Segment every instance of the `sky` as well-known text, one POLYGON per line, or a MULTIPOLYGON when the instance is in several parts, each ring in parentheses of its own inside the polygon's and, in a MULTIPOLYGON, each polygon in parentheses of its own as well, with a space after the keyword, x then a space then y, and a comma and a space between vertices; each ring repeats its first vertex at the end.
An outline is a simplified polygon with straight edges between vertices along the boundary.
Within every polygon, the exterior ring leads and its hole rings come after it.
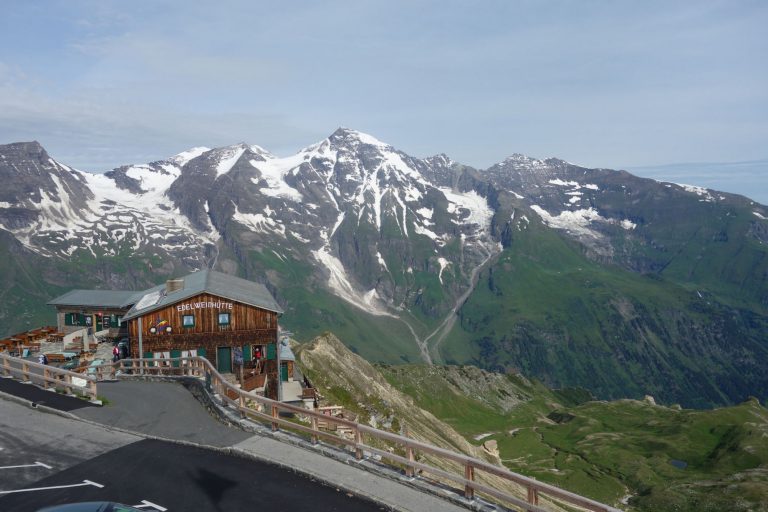
POLYGON ((768 1, 486 1, 418 0, 291 2, 134 0, 130 2, 102 0, 5 0, 0 19, 0 143, 37 139, 59 161, 86 171, 104 171, 124 164, 156 161, 195 146, 217 147, 244 141, 284 157, 329 136, 339 125, 360 130, 418 158, 445 152, 455 161, 483 169, 516 152, 539 158, 556 157, 588 167, 628 169, 638 174, 745 194, 768 204, 768 1))

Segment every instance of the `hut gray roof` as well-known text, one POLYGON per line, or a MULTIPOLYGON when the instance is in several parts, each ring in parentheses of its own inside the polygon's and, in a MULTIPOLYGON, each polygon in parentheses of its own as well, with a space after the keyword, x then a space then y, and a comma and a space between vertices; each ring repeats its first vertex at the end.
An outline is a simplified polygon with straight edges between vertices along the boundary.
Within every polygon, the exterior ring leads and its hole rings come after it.
POLYGON ((167 292, 165 283, 139 293, 138 298, 123 320, 128 320, 165 307, 202 293, 208 293, 238 302, 275 312, 279 314, 283 312, 272 295, 264 285, 226 274, 207 269, 189 274, 179 279, 183 282, 183 288, 172 292, 167 292))
POLYGON ((91 290, 77 289, 69 291, 65 294, 51 300, 46 304, 57 306, 76 306, 112 308, 125 308, 135 303, 141 296, 144 292, 117 290, 91 290))

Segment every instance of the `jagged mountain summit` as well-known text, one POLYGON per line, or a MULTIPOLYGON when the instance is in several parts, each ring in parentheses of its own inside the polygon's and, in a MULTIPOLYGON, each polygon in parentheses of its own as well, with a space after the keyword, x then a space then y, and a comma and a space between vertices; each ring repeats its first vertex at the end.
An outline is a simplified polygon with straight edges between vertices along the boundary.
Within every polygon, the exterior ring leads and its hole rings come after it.
POLYGON ((583 168, 558 159, 539 160, 516 154, 483 171, 454 162, 445 155, 417 159, 367 134, 341 127, 327 138, 288 157, 278 157, 258 146, 242 143, 220 148, 194 148, 161 161, 123 166, 103 174, 84 173, 53 160, 37 142, 0 145, 0 246, 9 261, 8 271, 0 276, 0 287, 24 298, 21 316, 6 305, 0 316, 8 332, 41 314, 46 294, 75 286, 146 287, 165 277, 206 266, 265 282, 286 312, 283 323, 307 339, 330 328, 354 350, 374 361, 465 361, 495 370, 522 370, 553 385, 585 385, 604 398, 647 394, 692 405, 737 402, 747 393, 764 396, 768 387, 764 330, 768 300, 766 245, 768 225, 766 208, 741 196, 635 177, 623 171, 583 168))

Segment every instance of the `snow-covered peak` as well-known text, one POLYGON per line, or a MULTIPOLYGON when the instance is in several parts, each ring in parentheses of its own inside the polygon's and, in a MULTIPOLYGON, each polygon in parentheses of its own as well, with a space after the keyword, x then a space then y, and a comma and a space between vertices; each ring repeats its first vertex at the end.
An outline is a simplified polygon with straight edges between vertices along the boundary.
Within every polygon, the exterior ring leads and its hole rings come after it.
POLYGON ((339 127, 328 139, 332 144, 341 146, 362 144, 379 147, 380 148, 390 148, 392 146, 379 140, 371 135, 358 131, 342 127, 339 127))
POLYGON ((546 161, 536 159, 519 153, 515 153, 507 158, 502 162, 502 165, 512 165, 517 168, 533 170, 547 168, 548 166, 546 161))
POLYGON ((442 153, 426 158, 424 161, 431 165, 436 166, 451 167, 454 163, 454 161, 444 153, 442 153))
POLYGON ((266 159, 273 159, 277 157, 270 152, 260 146, 256 145, 249 145, 248 148, 252 152, 262 156, 266 159))
POLYGON ((209 148, 204 146, 200 146, 191 148, 172 157, 168 159, 171 162, 175 163, 181 167, 183 166, 191 160, 198 157, 204 153, 211 150, 209 148))
POLYGON ((212 155, 216 162, 215 170, 218 177, 228 173, 237 162, 243 154, 249 147, 247 144, 243 143, 232 145, 212 150, 212 155))

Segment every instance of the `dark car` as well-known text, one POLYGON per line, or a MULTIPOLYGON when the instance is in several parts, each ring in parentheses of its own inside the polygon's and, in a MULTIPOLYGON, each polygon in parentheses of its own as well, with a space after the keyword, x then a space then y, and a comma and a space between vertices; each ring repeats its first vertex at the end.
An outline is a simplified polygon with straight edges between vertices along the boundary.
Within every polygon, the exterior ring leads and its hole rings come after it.
POLYGON ((147 512, 147 511, 114 502, 84 502, 80 503, 77 503, 58 505, 37 510, 39 512, 135 512, 147 512))

